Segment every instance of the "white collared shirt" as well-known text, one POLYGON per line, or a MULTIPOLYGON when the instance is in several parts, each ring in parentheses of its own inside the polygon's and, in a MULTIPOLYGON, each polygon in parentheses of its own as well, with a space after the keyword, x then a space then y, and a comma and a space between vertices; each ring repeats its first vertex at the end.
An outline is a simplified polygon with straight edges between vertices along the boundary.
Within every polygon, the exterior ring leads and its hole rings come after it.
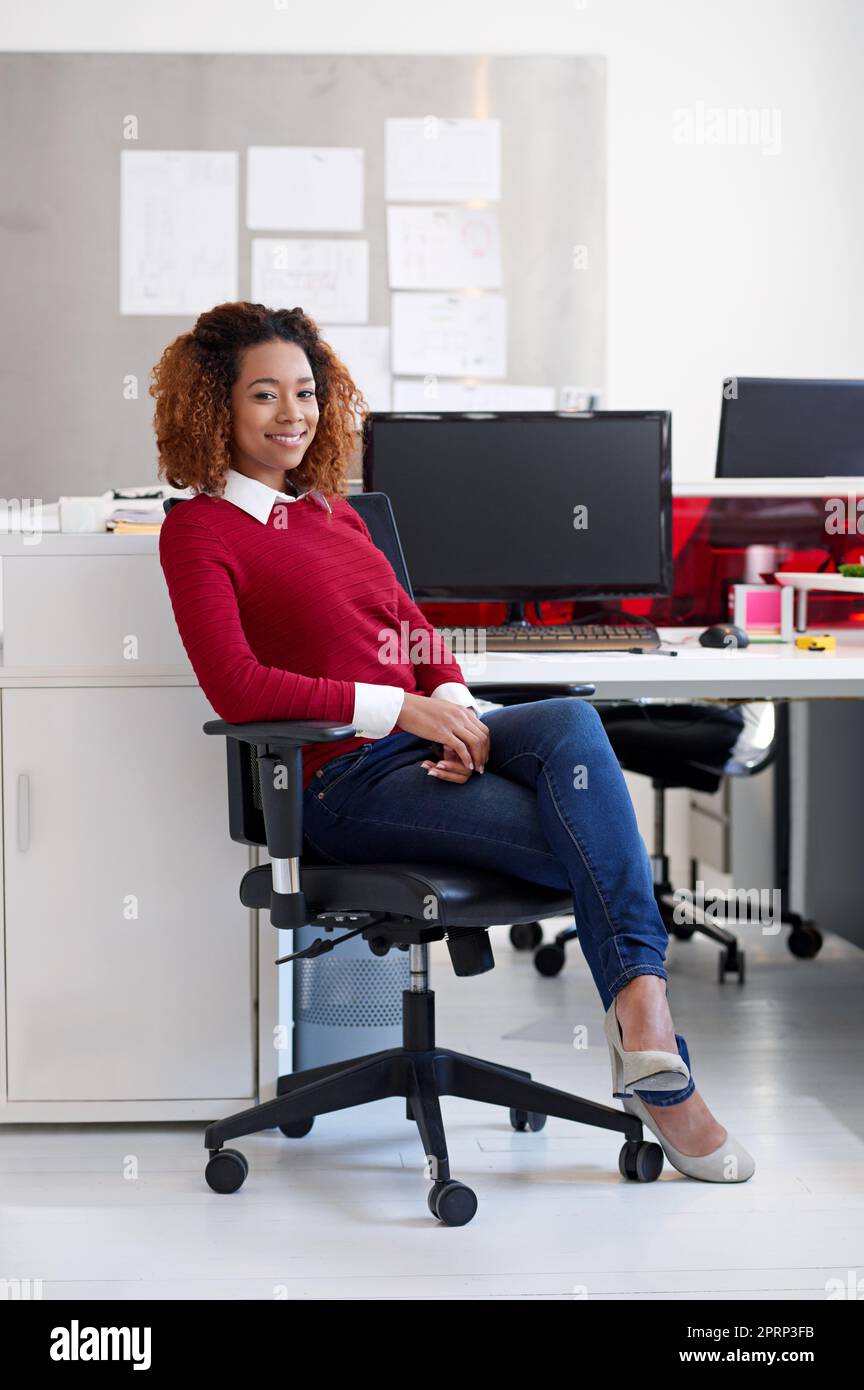
MULTIPOLYGON (((391 732, 401 711, 406 692, 402 687, 355 682, 355 701, 352 721, 357 736, 375 739, 383 737, 391 732)), ((295 497, 279 491, 230 467, 226 475, 226 482, 222 497, 264 524, 268 522, 274 505, 278 502, 294 503, 304 499, 305 493, 295 497)), ((465 707, 478 708, 467 687, 458 681, 444 682, 432 691, 432 698, 444 699, 465 707)))
POLYGON ((302 499, 305 494, 296 497, 277 490, 230 467, 226 475, 226 482, 223 497, 251 515, 264 525, 268 522, 276 501, 294 503, 302 499))

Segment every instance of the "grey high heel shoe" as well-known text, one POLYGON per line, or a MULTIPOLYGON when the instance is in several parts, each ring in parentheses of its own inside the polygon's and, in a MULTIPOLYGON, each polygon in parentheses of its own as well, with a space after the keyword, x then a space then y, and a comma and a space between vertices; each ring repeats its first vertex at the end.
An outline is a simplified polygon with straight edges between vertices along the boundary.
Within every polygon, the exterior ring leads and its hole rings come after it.
POLYGON ((713 1152, 703 1156, 686 1155, 677 1150, 659 1129, 642 1101, 636 1095, 622 1098, 622 1104, 627 1112, 638 1117, 656 1136, 670 1162, 683 1175, 704 1181, 736 1183, 748 1180, 755 1171, 755 1161, 746 1149, 730 1134, 713 1152))
POLYGON ((673 1091, 684 1089, 690 1082, 690 1071, 680 1054, 660 1050, 628 1051, 623 1048, 622 1036, 613 997, 612 1003, 605 1016, 604 1028, 608 1044, 613 1078, 613 1096, 623 1098, 632 1095, 631 1087, 647 1091, 673 1091))

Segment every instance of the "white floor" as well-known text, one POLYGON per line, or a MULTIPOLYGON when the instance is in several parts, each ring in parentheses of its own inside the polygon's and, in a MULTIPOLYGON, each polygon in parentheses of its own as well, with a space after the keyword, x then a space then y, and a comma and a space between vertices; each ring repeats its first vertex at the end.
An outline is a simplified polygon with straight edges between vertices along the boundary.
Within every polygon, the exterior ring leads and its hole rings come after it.
MULTIPOLYGON (((747 984, 716 984, 717 947, 702 940, 670 945, 670 1000, 678 1030, 686 1035, 697 1084, 723 1123, 755 1154, 758 1172, 747 1184, 727 1187, 688 1180, 667 1165, 655 1184, 626 1183, 617 1172, 618 1137, 552 1119, 540 1134, 512 1133, 506 1115, 491 1107, 444 1099, 452 1173, 476 1190, 480 1210, 467 1228, 443 1228, 428 1214, 420 1139, 396 1100, 318 1119, 306 1139, 289 1142, 274 1131, 236 1141, 251 1163, 245 1186, 231 1197, 212 1194, 203 1181, 202 1127, 193 1124, 0 1127, 0 1279, 41 1279, 43 1298, 273 1299, 827 1299, 864 1282, 864 1109, 861 1081, 864 952, 830 936, 816 961, 796 961, 777 937, 749 942, 747 984)), ((552 980, 538 976, 528 955, 513 952, 501 928, 494 933, 497 969, 481 978, 455 979, 443 946, 433 949, 439 1040, 445 1046, 530 1069, 537 1079, 612 1104, 600 1004, 578 948, 572 947, 564 973, 552 980), (588 1049, 573 1049, 573 1028, 588 1025, 588 1049)))

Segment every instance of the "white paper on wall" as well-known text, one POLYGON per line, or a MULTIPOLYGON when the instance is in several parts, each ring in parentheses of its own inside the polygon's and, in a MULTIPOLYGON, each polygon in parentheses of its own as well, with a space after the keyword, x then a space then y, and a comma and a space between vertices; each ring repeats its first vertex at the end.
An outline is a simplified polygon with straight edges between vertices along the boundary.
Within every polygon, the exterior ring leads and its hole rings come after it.
POLYGON ((362 323, 368 319, 369 245, 365 240, 252 238, 251 299, 272 308, 300 307, 317 322, 362 323))
POLYGON ((462 412, 481 411, 552 411, 556 409, 555 387, 513 385, 483 382, 473 383, 442 381, 433 376, 426 380, 394 380, 392 410, 409 412, 436 411, 457 411, 462 412))
POLYGON ((387 411, 391 410, 390 331, 388 326, 329 325, 320 327, 321 336, 333 349, 344 364, 372 410, 387 411))
POLYGON ((360 147, 250 146, 247 152, 247 227, 258 230, 359 231, 363 228, 364 152, 360 147))
POLYGON ((419 201, 424 202, 477 200, 498 200, 500 196, 501 139, 499 120, 456 119, 429 116, 421 118, 388 118, 385 123, 386 155, 386 199, 393 201, 419 201))
POLYGON ((120 313, 126 315, 172 315, 195 316, 217 304, 238 299, 238 153, 231 151, 185 151, 127 150, 121 151, 121 228, 120 313))
POLYGON ((396 292, 391 296, 392 366, 395 374, 419 376, 430 374, 447 376, 506 377, 506 297, 500 294, 445 294, 396 292))
POLYGON ((498 288, 501 284, 501 251, 497 209, 482 208, 397 206, 387 208, 388 258, 389 287, 396 289, 421 289, 498 288))

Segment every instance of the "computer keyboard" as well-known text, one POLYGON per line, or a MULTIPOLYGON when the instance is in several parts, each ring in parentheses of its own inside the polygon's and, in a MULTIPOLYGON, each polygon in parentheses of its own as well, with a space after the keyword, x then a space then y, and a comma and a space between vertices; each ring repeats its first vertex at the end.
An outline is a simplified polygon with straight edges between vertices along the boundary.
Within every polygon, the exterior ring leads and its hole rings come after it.
POLYGON ((483 628, 447 628, 446 633, 456 656, 460 653, 525 651, 594 652, 638 650, 644 652, 657 650, 661 644, 660 636, 654 627, 649 625, 609 625, 563 624, 557 625, 520 627, 516 625, 494 626, 483 628))

